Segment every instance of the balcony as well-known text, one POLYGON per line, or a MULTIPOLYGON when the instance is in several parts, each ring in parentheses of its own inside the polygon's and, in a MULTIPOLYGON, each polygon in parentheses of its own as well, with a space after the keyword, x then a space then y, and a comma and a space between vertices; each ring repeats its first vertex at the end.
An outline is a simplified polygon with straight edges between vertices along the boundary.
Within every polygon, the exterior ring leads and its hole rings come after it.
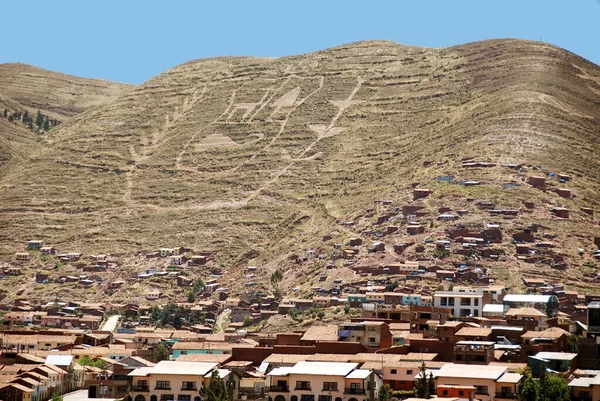
POLYGON ((298 386, 294 388, 296 389, 294 390, 301 391, 311 391, 311 387, 309 386, 298 386))
POLYGON ((266 387, 266 390, 265 390, 267 393, 272 392, 289 392, 289 386, 285 385, 277 385, 279 386, 274 386, 266 387))
POLYGON ((336 387, 334 388, 324 388, 323 387, 322 392, 337 392, 338 390, 338 388, 336 387))
POLYGON ((512 393, 500 392, 496 392, 495 395, 495 399, 502 399, 513 400, 517 399, 517 395, 512 393))
POLYGON ((169 391, 171 390, 171 386, 157 386, 156 385, 155 390, 169 390, 169 391))
POLYGON ((195 385, 189 385, 187 386, 183 386, 181 387, 181 391, 197 391, 197 386, 195 385))
POLYGON ((345 388, 345 389, 344 393, 347 394, 358 394, 356 395, 365 394, 366 389, 363 388, 345 388))
POLYGON ((133 385, 132 387, 132 391, 135 392, 149 392, 149 387, 146 385, 133 385))

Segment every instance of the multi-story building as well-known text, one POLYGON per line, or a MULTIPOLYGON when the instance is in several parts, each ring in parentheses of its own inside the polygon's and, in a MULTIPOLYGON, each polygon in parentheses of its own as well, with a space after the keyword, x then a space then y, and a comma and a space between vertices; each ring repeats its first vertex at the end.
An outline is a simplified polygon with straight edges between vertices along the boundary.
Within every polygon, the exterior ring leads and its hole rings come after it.
POLYGON ((356 401, 368 399, 371 395, 377 398, 377 392, 382 382, 380 377, 373 370, 358 369, 358 363, 323 362, 299 362, 291 367, 282 367, 274 369, 267 374, 266 386, 266 392, 273 401, 356 401))
POLYGON ((341 324, 338 331, 339 339, 343 341, 358 342, 368 348, 390 348, 393 344, 393 338, 387 324, 380 321, 363 321, 365 322, 353 323, 349 323, 341 324))
POLYGON ((436 382, 437 393, 438 397, 455 397, 468 399, 470 396, 483 401, 506 400, 516 400, 520 392, 520 388, 523 378, 521 374, 508 372, 507 366, 489 365, 446 364, 438 370, 431 371, 434 377, 436 382))
POLYGON ((451 308, 455 317, 479 317, 483 315, 484 298, 484 293, 463 292, 438 291, 434 293, 434 307, 451 308))
POLYGON ((152 367, 144 367, 136 369, 128 375, 132 378, 132 385, 130 394, 132 401, 200 401, 199 391, 203 383, 209 381, 213 371, 217 370, 220 378, 230 383, 233 390, 232 396, 236 399, 239 386, 239 377, 232 371, 225 369, 218 369, 218 363, 198 362, 162 361, 152 367))
POLYGON ((488 294, 492 294, 492 299, 496 302, 501 301, 506 293, 505 287, 501 285, 492 285, 488 286, 453 286, 453 292, 466 293, 488 294))

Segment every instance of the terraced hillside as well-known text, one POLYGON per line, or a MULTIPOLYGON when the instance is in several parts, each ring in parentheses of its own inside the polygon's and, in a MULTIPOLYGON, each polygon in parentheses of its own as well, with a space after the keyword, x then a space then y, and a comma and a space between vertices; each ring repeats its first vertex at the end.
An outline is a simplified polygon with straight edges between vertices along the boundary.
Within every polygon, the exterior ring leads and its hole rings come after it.
MULTIPOLYGON (((597 221, 580 209, 600 207, 600 68, 576 55, 546 44, 516 40, 492 40, 443 49, 414 48, 390 42, 360 42, 305 55, 273 59, 235 57, 190 61, 158 76, 102 106, 93 108, 59 126, 26 161, 5 173, 0 182, 0 252, 6 261, 30 239, 43 239, 65 251, 121 254, 120 268, 112 277, 126 278, 135 276, 133 252, 180 245, 197 251, 213 251, 215 267, 228 272, 232 287, 241 287, 241 268, 250 262, 263 268, 257 285, 270 288, 269 277, 277 268, 285 273, 279 287, 284 293, 297 286, 306 292, 328 271, 327 283, 336 277, 353 278, 350 267, 337 260, 333 269, 326 269, 329 260, 295 261, 307 251, 329 255, 335 243, 344 243, 351 237, 385 241, 389 250, 393 243, 443 239, 445 230, 456 225, 482 226, 487 223, 502 223, 506 253, 515 254, 508 235, 530 223, 541 224, 569 262, 566 270, 554 270, 543 264, 526 264, 511 255, 492 275, 517 285, 519 275, 549 270, 549 277, 568 279, 573 288, 598 287, 579 271, 586 260, 577 255, 578 246, 591 251, 593 237, 599 235, 597 221), (397 213, 378 225, 377 216, 366 213, 376 199, 390 199, 395 207, 416 203, 431 213, 419 217, 427 232, 414 237, 406 234, 407 219, 397 213), (552 192, 556 179, 545 192, 525 184, 527 177, 551 172, 569 174, 572 179, 565 184, 575 197, 563 198, 552 192), (519 210, 517 218, 496 217, 474 205, 485 200, 497 208, 519 210), (470 211, 455 222, 439 222, 436 218, 439 208, 470 211), (431 196, 413 203, 412 188, 416 186, 432 190, 431 196), (557 219, 549 210, 562 205, 572 210, 569 219, 557 219), (494 163, 496 167, 464 168, 462 162, 469 159, 494 163), (400 230, 384 237, 376 235, 384 224, 397 224, 400 230), (504 164, 524 164, 519 170, 507 169, 504 164), (456 182, 478 180, 480 185, 460 185, 456 182), (453 182, 437 181, 438 176, 453 176, 453 182), (525 211, 524 200, 536 203, 533 209, 525 211)), ((390 252, 376 257, 397 261, 418 253, 410 249, 402 256, 390 252)), ((137 284, 119 295, 142 296, 144 287, 137 284)), ((32 270, 55 266, 41 260, 30 266, 32 270)), ((431 263, 450 263, 432 256, 431 263)))
POLYGON ((119 95, 130 89, 133 86, 101 80, 81 78, 58 73, 19 63, 0 64, 0 178, 6 169, 9 161, 14 165, 26 164, 24 157, 37 149, 39 145, 43 145, 40 138, 21 121, 8 121, 10 115, 16 112, 22 113, 26 111, 35 118, 38 111, 52 119, 62 122, 92 107, 100 106, 111 101, 119 95))
POLYGON ((117 83, 99 79, 90 79, 77 77, 55 72, 24 64, 16 63, 0 64, 0 102, 5 101, 11 110, 28 109, 35 111, 39 110, 45 114, 63 121, 92 107, 103 105, 111 101, 116 97, 132 88, 132 85, 117 83))

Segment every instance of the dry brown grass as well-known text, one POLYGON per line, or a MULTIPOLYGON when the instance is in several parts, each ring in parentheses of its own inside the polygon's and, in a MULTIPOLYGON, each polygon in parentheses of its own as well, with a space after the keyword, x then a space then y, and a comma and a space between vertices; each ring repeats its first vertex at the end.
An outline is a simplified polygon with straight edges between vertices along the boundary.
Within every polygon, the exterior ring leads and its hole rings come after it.
MULTIPOLYGON (((250 262, 265 266, 261 286, 269 289, 268 277, 277 267, 285 270, 284 291, 301 284, 305 294, 325 268, 320 263, 296 266, 286 256, 312 248, 331 253, 331 243, 323 244, 319 238, 337 229, 340 242, 374 225, 360 214, 378 198, 391 198, 400 206, 410 199, 409 184, 417 182, 435 191, 424 203, 434 211, 441 205, 474 210, 463 221, 480 225, 492 219, 464 200, 468 197, 493 200, 502 208, 519 208, 524 199, 534 199, 539 206, 534 214, 519 216, 518 225, 537 220, 559 235, 567 253, 579 245, 591 249, 591 237, 598 234, 598 226, 578 210, 580 206, 600 207, 600 156, 598 152, 600 112, 597 82, 599 67, 563 50, 541 43, 513 40, 495 40, 437 50, 408 47, 389 42, 360 42, 305 55, 277 59, 225 58, 192 61, 168 71, 103 106, 93 108, 63 124, 24 162, 6 172, 0 182, 0 224, 7 229, 0 243, 0 252, 7 258, 29 238, 42 238, 59 247, 88 252, 131 253, 136 250, 178 245, 217 252, 217 261, 232 278, 242 278, 239 268, 250 262), (522 162, 549 171, 569 173, 574 179, 566 185, 578 195, 572 201, 523 186, 504 191, 500 184, 539 172, 517 173, 501 168, 466 171, 460 167, 460 159, 468 157, 498 163, 522 162), (480 179, 484 185, 470 188, 435 183, 435 177, 449 174, 461 179, 480 179), (572 219, 559 222, 546 211, 558 203, 572 208, 572 219), (341 228, 336 220, 360 220, 354 229, 341 228), (433 167, 423 168, 424 160, 433 160, 433 167)), ((560 276, 576 280, 575 285, 588 285, 576 275, 581 262, 571 256, 570 269, 560 276)), ((511 273, 527 268, 507 261, 511 273)), ((339 267, 339 277, 353 278, 348 269, 339 267)), ((444 226, 435 223, 433 236, 442 235, 444 226)), ((385 241, 403 240, 402 230, 385 241)))

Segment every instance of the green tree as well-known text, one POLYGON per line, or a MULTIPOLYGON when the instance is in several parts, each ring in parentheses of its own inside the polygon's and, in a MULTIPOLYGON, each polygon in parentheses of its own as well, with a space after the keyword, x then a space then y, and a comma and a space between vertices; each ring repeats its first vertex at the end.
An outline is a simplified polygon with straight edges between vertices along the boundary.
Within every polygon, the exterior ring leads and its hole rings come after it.
POLYGON ((199 393, 202 397, 202 399, 209 401, 225 401, 230 400, 230 391, 231 386, 222 379, 220 378, 217 370, 213 370, 211 377, 208 383, 209 384, 203 383, 199 393))
POLYGON ((153 352, 153 357, 156 363, 157 363, 164 360, 168 360, 170 355, 170 353, 168 348, 165 344, 161 343, 154 347, 153 352))
POLYGON ((432 372, 430 372, 428 380, 428 392, 430 396, 434 395, 436 394, 435 387, 435 380, 432 372))
POLYGON ((252 319, 251 316, 247 315, 248 316, 245 316, 243 320, 243 324, 245 327, 250 325, 252 323, 252 319))
POLYGON ((4 114, 4 118, 7 118, 8 113, 8 109, 5 108, 4 111, 3 116, 4 114))
POLYGON ((199 278, 195 280, 193 287, 193 291, 196 293, 200 292, 204 287, 205 283, 204 282, 201 278, 199 278))
POLYGON ((100 359, 95 359, 88 356, 84 356, 79 359, 78 363, 82 366, 90 366, 95 367, 101 369, 107 369, 110 365, 107 361, 100 359))
POLYGON ((63 396, 58 393, 54 393, 51 398, 51 401, 63 401, 63 396))
POLYGON ((347 301, 344 305, 344 312, 345 314, 349 314, 350 310, 350 303, 348 302, 347 301))
POLYGON ((552 375, 548 374, 546 378, 544 384, 544 391, 543 391, 545 398, 540 398, 540 401, 571 401, 570 393, 567 382, 564 378, 556 375, 552 375))
POLYGON ((25 110, 22 115, 22 121, 25 125, 26 124, 29 122, 29 118, 30 118, 27 110, 25 110))
POLYGON ((521 401, 537 401, 539 394, 539 386, 530 375, 525 378, 522 389, 521 394, 521 401))
POLYGON ((430 395, 429 392, 428 382, 426 372, 426 368, 424 362, 422 362, 420 369, 420 373, 419 377, 417 381, 416 390, 416 396, 419 398, 429 398, 430 395))
POLYGON ((195 292, 192 290, 191 289, 188 293, 188 301, 189 303, 193 303, 195 300, 195 292))
POLYGON ((283 273, 279 270, 274 271, 271 276, 271 281, 273 284, 278 282, 282 280, 283 276, 283 273))
POLYGON ((397 288, 399 284, 397 280, 393 280, 395 281, 389 281, 386 285, 386 289, 388 292, 392 292, 397 288))
POLYGON ((48 117, 46 116, 43 126, 43 128, 45 131, 49 131, 50 127, 50 125, 48 117))
POLYGON ((390 386, 387 384, 383 384, 379 390, 378 395, 378 400, 381 401, 387 401, 391 399, 391 395, 390 386))
POLYGON ((41 113, 38 109, 35 123, 37 126, 40 130, 44 123, 44 117, 42 113, 41 113))

